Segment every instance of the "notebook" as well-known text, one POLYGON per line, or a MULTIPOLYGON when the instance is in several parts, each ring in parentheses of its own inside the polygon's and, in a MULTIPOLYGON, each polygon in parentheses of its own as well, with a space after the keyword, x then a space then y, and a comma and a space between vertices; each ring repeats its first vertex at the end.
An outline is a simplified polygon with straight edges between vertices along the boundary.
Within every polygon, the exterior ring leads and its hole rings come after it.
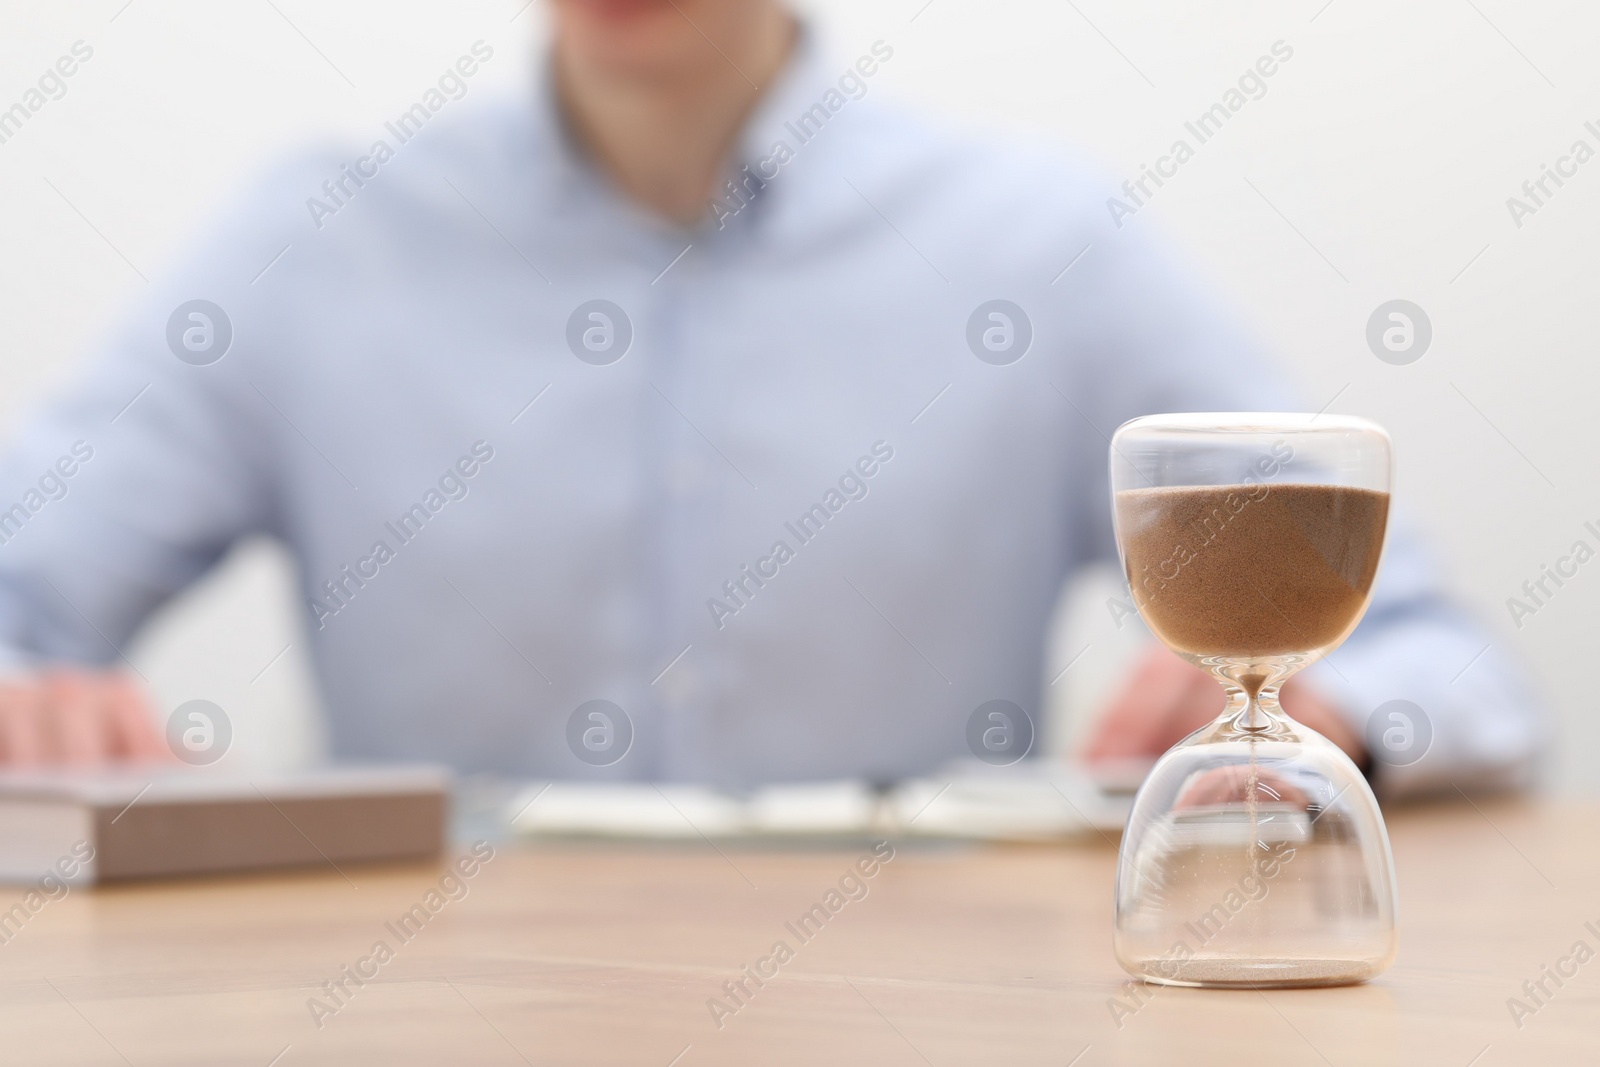
POLYGON ((49 874, 71 885, 300 866, 335 866, 373 861, 421 860, 438 855, 444 844, 450 778, 442 769, 424 766, 367 767, 337 766, 287 773, 251 775, 163 765, 147 768, 0 772, 0 882, 29 884, 49 874))
POLYGON ((877 790, 864 781, 848 780, 775 784, 742 795, 699 785, 634 782, 557 781, 531 784, 512 799, 505 811, 513 831, 536 837, 599 837, 645 839, 818 838, 874 835, 1010 841, 1054 840, 1119 834, 1132 799, 1128 794, 1103 788, 1072 764, 1032 760, 1007 768, 994 768, 973 760, 946 767, 942 773, 877 790))

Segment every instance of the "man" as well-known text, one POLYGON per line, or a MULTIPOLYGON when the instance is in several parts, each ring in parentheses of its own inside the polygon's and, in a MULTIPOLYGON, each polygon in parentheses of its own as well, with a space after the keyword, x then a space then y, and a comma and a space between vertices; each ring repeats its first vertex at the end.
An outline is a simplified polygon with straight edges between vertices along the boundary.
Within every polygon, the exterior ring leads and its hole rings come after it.
MULTIPOLYGON (((146 756, 160 747, 136 695, 110 665, 139 621, 249 533, 280 537, 295 553, 336 755, 360 758, 437 757, 469 770, 710 781, 735 786, 773 779, 916 774, 964 752, 968 717, 993 698, 1038 709, 1045 625, 1064 578, 1110 553, 1105 435, 1127 417, 1162 410, 1296 409, 1243 339, 1137 224, 1114 227, 1098 180, 1056 154, 981 137, 952 137, 885 104, 873 81, 897 54, 889 40, 829 58, 775 0, 556 0, 553 58, 535 91, 496 109, 452 101, 494 51, 480 41, 368 151, 318 158, 269 177, 138 313, 104 360, 30 429, 8 458, 5 500, 22 500, 41 478, 70 479, 70 497, 25 509, 0 548, 0 632, 16 668, 0 717, 7 760, 146 756)), ((1450 684, 1486 642, 1446 607, 1413 546, 1394 544, 1373 612, 1331 669, 1313 670, 1284 694, 1288 708, 1362 760, 1366 718, 1387 699, 1412 699, 1433 720, 1430 756, 1388 776, 1391 789, 1519 781, 1537 746, 1534 720, 1493 649, 1450 684)), ((1221 706, 1213 682, 1163 652, 1142 663, 1090 747, 1095 756, 1154 755, 1221 706)))

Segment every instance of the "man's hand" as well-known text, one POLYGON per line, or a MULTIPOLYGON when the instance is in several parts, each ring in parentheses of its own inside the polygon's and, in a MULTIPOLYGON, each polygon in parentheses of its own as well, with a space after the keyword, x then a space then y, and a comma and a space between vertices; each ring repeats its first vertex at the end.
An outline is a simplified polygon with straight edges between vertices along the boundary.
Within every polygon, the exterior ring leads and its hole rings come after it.
MULTIPOLYGON (((1084 749, 1084 758, 1089 762, 1159 756, 1174 744, 1221 713, 1225 702, 1222 688, 1210 674, 1157 645, 1141 656, 1128 681, 1097 725, 1084 749)), ((1291 678, 1282 690, 1281 701, 1288 715, 1334 742, 1359 764, 1366 756, 1362 740, 1331 704, 1297 678, 1291 678)))
POLYGON ((120 673, 73 669, 55 669, 36 675, 17 677, 0 682, 0 766, 31 767, 50 765, 90 766, 123 761, 166 761, 172 758, 157 727, 147 697, 129 677, 120 673))

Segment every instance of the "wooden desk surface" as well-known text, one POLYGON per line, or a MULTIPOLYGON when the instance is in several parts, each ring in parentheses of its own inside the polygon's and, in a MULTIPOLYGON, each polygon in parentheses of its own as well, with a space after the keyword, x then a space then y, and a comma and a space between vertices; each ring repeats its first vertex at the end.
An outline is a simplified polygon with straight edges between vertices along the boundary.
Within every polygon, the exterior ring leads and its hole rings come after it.
MULTIPOLYGON (((1226 992, 1132 986, 1110 953, 1112 847, 937 847, 906 845, 806 943, 787 927, 832 889, 864 850, 783 850, 724 847, 501 846, 456 899, 426 898, 439 869, 370 869, 78 891, 44 905, 0 946, 0 1063, 200 1065, 601 1063, 685 1067, 708 1064, 1079 1065, 1158 1063, 1306 1065, 1600 1063, 1600 960, 1569 958, 1562 987, 1546 977, 1542 1007, 1522 990, 1582 943, 1600 953, 1600 808, 1515 802, 1401 811, 1391 818, 1403 907, 1399 962, 1369 986, 1314 991, 1226 992), (706 1004, 781 939, 794 955, 719 1028, 706 1004), (347 966, 377 975, 339 1002, 318 988, 347 966), (414 904, 439 908, 405 930, 393 924, 414 904), (1515 1022, 1506 1002, 1514 996, 1535 1010, 1515 1022), (382 963, 371 955, 380 940, 393 951, 382 963), (1137 1011, 1114 1019, 1113 998, 1137 1011), (327 1006, 314 1021, 311 997, 327 1006)), ((23 897, 5 888, 0 907, 23 897)))

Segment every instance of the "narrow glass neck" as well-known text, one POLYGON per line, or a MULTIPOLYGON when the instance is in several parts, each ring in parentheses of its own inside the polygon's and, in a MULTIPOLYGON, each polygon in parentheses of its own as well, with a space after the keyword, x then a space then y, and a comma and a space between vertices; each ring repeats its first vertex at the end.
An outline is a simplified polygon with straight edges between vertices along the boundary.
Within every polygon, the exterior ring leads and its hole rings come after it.
POLYGON ((1225 684, 1226 704, 1217 721, 1218 725, 1225 724, 1234 732, 1262 735, 1282 732, 1289 729, 1289 719, 1279 703, 1279 684, 1258 687, 1244 687, 1228 680, 1225 684))
POLYGON ((1291 721, 1279 702, 1279 690, 1286 680, 1305 665, 1305 657, 1292 655, 1266 661, 1213 660, 1204 663, 1226 692, 1226 704, 1216 722, 1231 732, 1261 736, 1293 731, 1291 721))

